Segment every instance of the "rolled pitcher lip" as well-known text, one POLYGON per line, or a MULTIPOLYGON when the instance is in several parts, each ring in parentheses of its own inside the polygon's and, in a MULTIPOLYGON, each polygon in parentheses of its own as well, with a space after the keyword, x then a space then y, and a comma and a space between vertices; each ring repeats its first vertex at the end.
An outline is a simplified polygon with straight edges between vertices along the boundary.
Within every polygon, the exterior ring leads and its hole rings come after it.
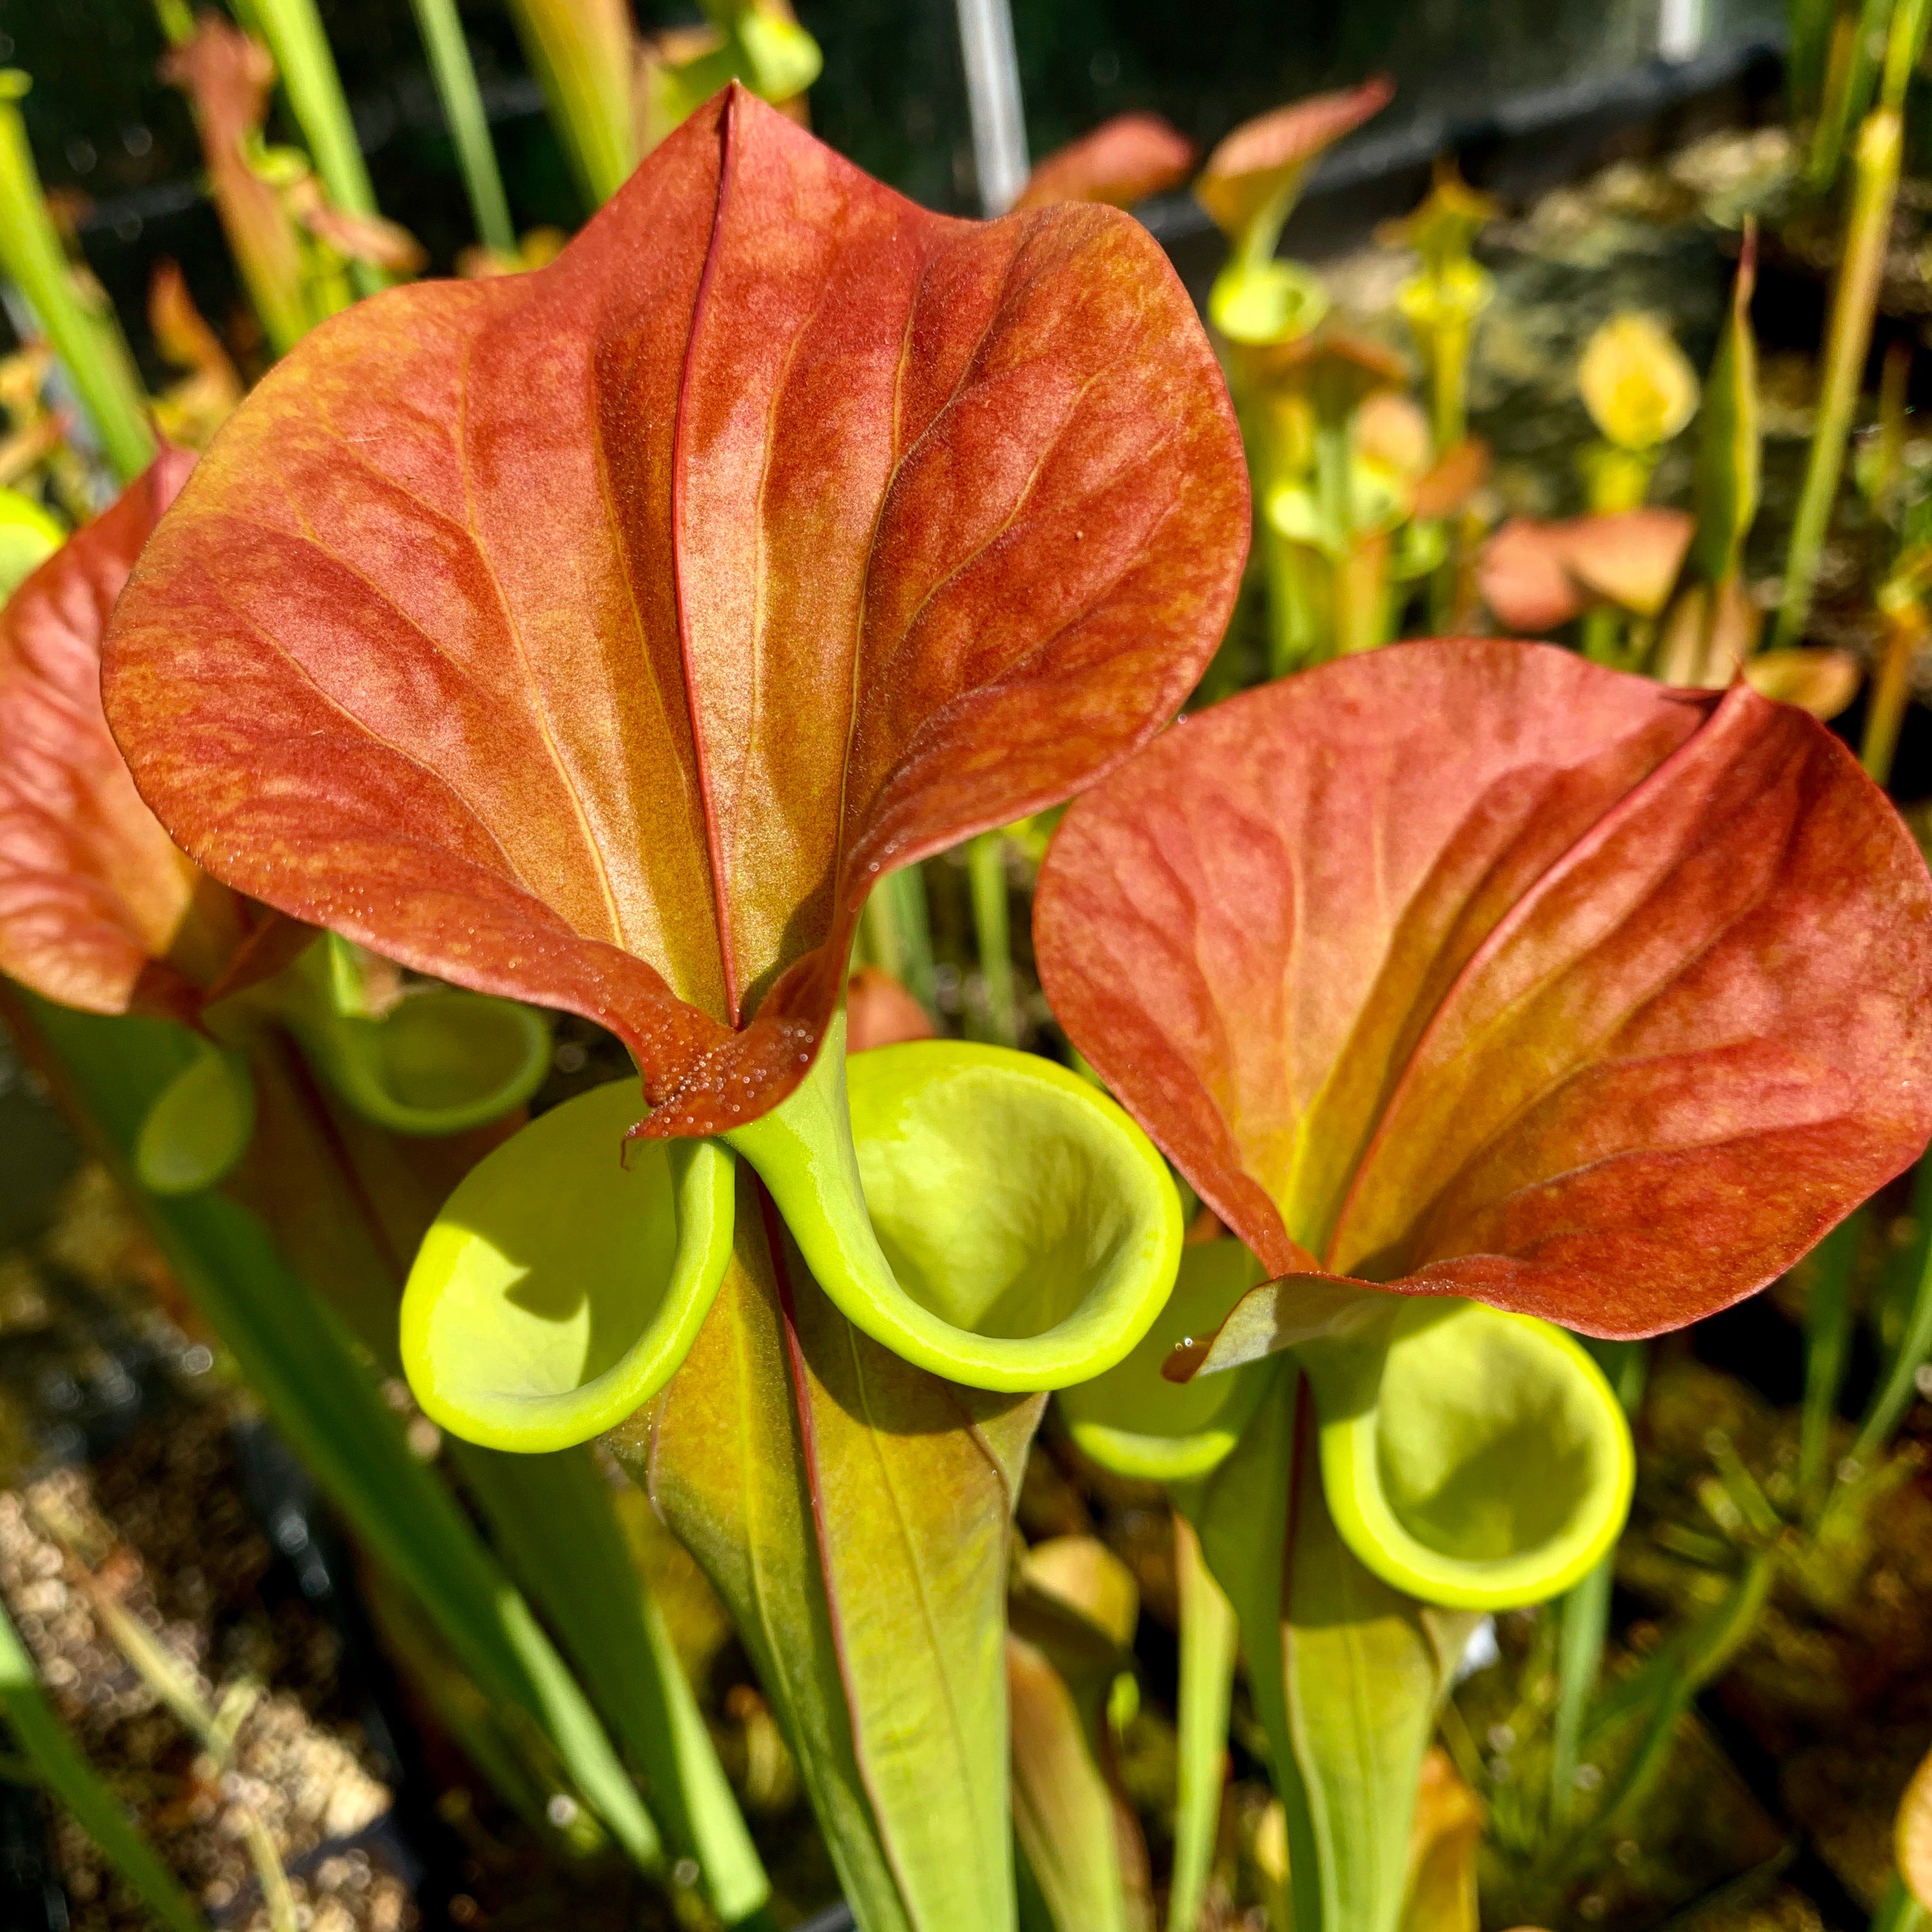
MULTIPOLYGON (((1185 1436, 1164 1436, 1135 1430, 1063 1411, 1061 1418, 1077 1449, 1111 1473, 1127 1478, 1165 1483, 1184 1482, 1211 1474, 1240 1442, 1240 1426, 1211 1427, 1185 1436)), ((1244 1413, 1240 1423, 1252 1419, 1244 1413)))
POLYGON ((1257 264, 1244 261, 1238 250, 1232 253, 1211 285, 1208 300, 1208 318, 1228 340, 1243 348, 1263 350, 1282 346, 1310 332, 1325 317, 1331 304, 1320 278, 1303 264, 1278 255, 1257 264), (1239 306, 1256 286, 1264 284, 1271 290, 1290 290, 1306 304, 1304 313, 1263 328, 1253 327, 1239 306))
POLYGON ((1186 1244, 1174 1291, 1136 1350, 1111 1371, 1056 1392, 1060 1418, 1078 1450, 1112 1472, 1130 1478, 1172 1484, 1190 1482, 1210 1474, 1234 1449, 1286 1358, 1262 1358, 1208 1379, 1215 1400, 1211 1412, 1186 1429, 1136 1427, 1136 1418, 1170 1406, 1176 1389, 1160 1375, 1157 1359, 1142 1361, 1150 1386, 1138 1391, 1133 1386, 1134 1363, 1143 1353, 1164 1354, 1183 1327, 1218 1323, 1221 1304, 1232 1294, 1237 1300, 1265 1275, 1262 1265, 1237 1238, 1225 1235, 1214 1240, 1186 1244), (1231 1274, 1211 1302, 1204 1304, 1203 1289, 1216 1292, 1202 1271, 1226 1269, 1231 1274))
POLYGON ((1172 1291, 1184 1233, 1180 1200, 1166 1162, 1142 1130, 1112 1097, 1057 1062, 1010 1048, 980 1042, 932 1039, 874 1049, 848 1064, 847 1076, 873 1080, 908 1062, 952 1072, 994 1070, 1075 1098, 1089 1112, 1089 1124, 1109 1134, 1147 1190, 1154 1212, 1143 1235, 1148 1249, 1135 1285, 1095 1306, 1087 1304, 1040 1335, 1024 1338, 985 1337, 931 1312, 900 1290, 897 1304, 881 1305, 868 1296, 868 1309, 890 1333, 873 1329, 851 1307, 844 1310, 849 1318, 910 1360, 949 1379, 997 1392, 1028 1392, 1060 1388, 1090 1379, 1124 1359, 1150 1328, 1172 1291))
POLYGON ((1070 1070, 1042 1057, 990 1044, 944 1040, 919 1040, 874 1048, 845 1060, 842 1011, 827 1034, 808 1081, 778 1108, 722 1137, 757 1168, 814 1276, 849 1321, 902 1358, 945 1379, 997 1393, 1037 1392, 1087 1380, 1122 1360, 1150 1327, 1172 1289, 1184 1233, 1178 1194, 1163 1158, 1119 1104, 1070 1070), (862 1086, 883 1080, 910 1065, 924 1066, 928 1078, 987 1072, 1028 1082, 1079 1103, 1087 1127, 1107 1137, 1108 1156, 1140 1189, 1142 1257, 1096 1304, 1091 1297, 1042 1334, 1023 1337, 985 1336, 928 1310, 899 1283, 878 1244, 857 1174, 843 1093, 830 1100, 832 1084, 841 1080, 862 1086), (848 1136, 842 1150, 830 1138, 843 1113, 848 1136))
POLYGON ((465 1196, 484 1196, 544 1138, 566 1138, 581 1129, 587 1113, 608 1114, 596 1125, 614 1164, 620 1160, 622 1132, 643 1109, 634 1081, 624 1078, 589 1090, 539 1116, 473 1167, 451 1196, 420 1246, 404 1292, 398 1333, 405 1378, 425 1415, 460 1438, 490 1448, 536 1454, 579 1445, 623 1420, 668 1382, 688 1352, 720 1289, 733 1248, 736 1165, 729 1150, 710 1140, 647 1142, 628 1150, 630 1161, 656 1160, 667 1162, 677 1234, 668 1276, 654 1311, 625 1352, 599 1375, 573 1390, 524 1390, 472 1372, 473 1363, 513 1360, 487 1342, 452 1353, 439 1347, 440 1304, 464 1266, 466 1246, 489 1238, 461 1224, 465 1196))
POLYGON ((545 1014, 520 1002, 452 986, 433 986, 411 992, 395 1013, 379 1020, 291 1012, 287 1022, 335 1093, 353 1110, 374 1124, 410 1137, 442 1137, 488 1124, 531 1099, 548 1073, 550 1058, 550 1022, 545 1014), (488 1008, 520 1034, 520 1061, 511 1078, 454 1106, 424 1107, 400 1100, 388 1090, 376 1069, 368 1063, 374 1030, 394 1024, 406 1012, 416 1020, 436 1006, 454 1008, 465 1012, 488 1008))
POLYGON ((1388 1498, 1380 1470, 1379 1400, 1331 1418, 1323 1414, 1322 1377, 1311 1374, 1318 1418, 1318 1442, 1324 1492, 1337 1531, 1357 1558, 1384 1581, 1422 1600, 1451 1609, 1496 1611, 1546 1600, 1573 1588, 1614 1548, 1626 1520, 1634 1487, 1635 1453, 1622 1407, 1597 1364, 1572 1334, 1540 1318, 1470 1301, 1458 1313, 1520 1327, 1559 1356, 1597 1408, 1611 1463, 1608 1475, 1590 1485, 1588 1514, 1532 1550, 1494 1558, 1456 1557, 1421 1541, 1402 1523, 1388 1498))
POLYGON ((142 1186, 154 1196, 172 1197, 201 1192, 220 1182, 242 1160, 253 1139, 256 1111, 255 1088, 245 1057, 232 1048, 196 1036, 193 1052, 166 1084, 139 1125, 131 1153, 136 1174, 142 1186), (226 1108, 228 1116, 220 1137, 196 1144, 171 1131, 184 1103, 197 1118, 194 1124, 206 1124, 212 1108, 226 1108), (184 1148, 194 1157, 183 1161, 184 1148))

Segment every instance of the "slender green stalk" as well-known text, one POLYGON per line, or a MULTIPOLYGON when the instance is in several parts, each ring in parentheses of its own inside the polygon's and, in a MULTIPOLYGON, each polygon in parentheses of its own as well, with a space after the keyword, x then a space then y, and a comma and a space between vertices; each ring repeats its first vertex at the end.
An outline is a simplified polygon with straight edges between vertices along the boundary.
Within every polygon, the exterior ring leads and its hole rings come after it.
POLYGON ((1787 62, 1787 84, 1795 112, 1805 116, 1816 112, 1822 93, 1835 14, 1834 0, 1791 0, 1790 50, 1787 62))
POLYGON ((1586 610, 1580 622, 1580 641, 1582 654, 1592 662, 1621 668, 1624 661, 1623 637, 1625 621, 1622 613, 1612 606, 1600 603, 1586 610))
POLYGON ((936 976, 932 938, 930 907, 923 866, 913 864, 892 874, 886 886, 895 910, 896 924, 902 939, 901 980, 931 1012, 936 1011, 936 976))
POLYGON ((994 1043, 1016 1047, 1020 1029, 1011 951, 1005 834, 994 831, 979 836, 968 843, 968 862, 974 921, 981 976, 986 1002, 988 1033, 994 1043))
MULTIPOLYGON (((1561 1830, 1574 1816, 1577 1791, 1576 1778, 1584 1720, 1600 1675, 1602 1654, 1608 1631, 1615 1561, 1613 1551, 1564 1598, 1561 1607, 1558 1699, 1554 1714, 1551 1772, 1552 1816, 1561 1830)), ((1647 1369, 1646 1352, 1640 1343, 1601 1342, 1592 1345, 1593 1353, 1610 1379, 1626 1414, 1633 1413, 1640 1400, 1647 1369)))
POLYGON ((633 89, 634 37, 626 0, 511 0, 511 10, 529 59, 544 93, 550 116, 588 205, 593 210, 614 194, 637 164, 638 140, 633 89))
POLYGON ((1354 539, 1351 498, 1352 437, 1348 421, 1324 411, 1318 416, 1313 439, 1317 521, 1329 548, 1324 548, 1329 591, 1327 633, 1312 654, 1318 661, 1354 652, 1372 640, 1372 619, 1363 608, 1367 602, 1347 566, 1354 539))
POLYGON ((1892 20, 1881 102, 1861 125, 1854 151, 1852 190, 1841 260, 1828 322, 1814 430, 1786 562, 1784 594, 1773 640, 1774 648, 1792 647, 1802 641, 1859 394, 1882 284, 1903 152, 1902 103, 1906 85, 1924 44, 1928 16, 1927 0, 1901 0, 1892 20))
POLYGON ((0 1605, 0 1710, 38 1779, 60 1799, 166 1932, 207 1932, 206 1922, 127 1812, 82 1756, 44 1694, 29 1655, 0 1605))
POLYGON ((540 1840, 554 1833, 560 1850, 572 1858, 589 1858, 608 1850, 610 1840, 592 1811, 581 1806, 567 1820, 552 1810, 557 1790, 539 1752, 532 1751, 521 1713, 493 1706, 459 1666, 419 1604, 378 1562, 364 1563, 358 1576, 362 1594, 385 1651, 399 1667, 414 1698, 420 1700, 492 1790, 540 1840))
POLYGON ((1846 136, 1868 110, 1885 48, 1887 26, 1894 0, 1860 0, 1858 18, 1836 41, 1805 170, 1806 184, 1814 194, 1826 194, 1835 182, 1842 163, 1846 136))
POLYGON ((1876 784, 1888 784, 1898 743, 1910 696, 1910 680, 1912 659, 1928 628, 1924 610, 1916 595, 1908 588, 1888 586, 1881 590, 1877 602, 1884 626, 1884 640, 1877 675, 1872 685, 1860 753, 1862 765, 1876 784))
POLYGON ((1226 1738, 1238 1634, 1234 1607, 1207 1568, 1196 1533, 1187 1518, 1177 1510, 1174 1519, 1180 1647, 1178 1718, 1178 1786, 1175 1816, 1175 1846, 1166 1925, 1168 1932, 1194 1932, 1212 1868, 1226 1777, 1226 1738))
POLYGON ((1866 1466, 1891 1438, 1917 1392, 1918 1372, 1932 1353, 1932 1160, 1922 1159, 1916 1173, 1912 1211, 1917 1227, 1912 1243, 1901 1257, 1901 1264, 1911 1270, 1913 1287, 1898 1346, 1885 1377, 1862 1420, 1850 1454, 1853 1463, 1866 1466))
POLYGON ((873 888, 862 915, 860 937, 868 959, 905 985, 931 1012, 936 1012, 934 966, 932 947, 929 910, 922 867, 915 864, 884 876, 873 888))
POLYGON ((156 1022, 80 1014, 23 994, 7 1011, 47 1046, 46 1064, 80 1121, 125 1186, 184 1288, 224 1342, 280 1430, 363 1541, 420 1601, 445 1642, 494 1705, 521 1712, 567 1768, 584 1797, 640 1869, 656 1876, 667 1863, 658 1833, 583 1691, 524 1599, 493 1558, 436 1474, 416 1458, 338 1316, 291 1270, 259 1218, 216 1192, 162 1198, 145 1194, 132 1180, 126 1151, 185 1048, 177 1029, 156 1022))
POLYGON ((111 308, 82 296, 49 213, 18 104, 31 83, 16 70, 0 70, 0 270, 18 285, 69 375, 111 465, 124 484, 152 461, 155 448, 144 392, 130 353, 111 308))
POLYGON ((1309 661, 1317 634, 1316 604, 1310 572, 1313 554, 1307 547, 1283 536, 1264 515, 1260 522, 1261 548, 1267 584, 1270 676, 1276 679, 1289 674, 1309 661))
POLYGON ((1598 1678, 1608 1630, 1614 1574, 1614 1557, 1607 1557, 1561 1600, 1558 1698, 1554 1715, 1551 1773, 1552 1817, 1558 1831, 1566 1828, 1576 1815, 1578 1792, 1576 1779, 1584 1718, 1598 1678))
POLYGON ((1394 632, 1394 605, 1390 578, 1390 541, 1386 532, 1370 532, 1352 536, 1343 553, 1333 560, 1336 655, 1349 655, 1376 648, 1391 640, 1394 632))
MULTIPOLYGON (((1467 380, 1474 316, 1450 314, 1448 303, 1438 303, 1436 325, 1429 341, 1433 445, 1438 460, 1467 437, 1467 380)), ((1448 541, 1443 560, 1432 574, 1429 590, 1430 619, 1432 635, 1449 634, 1453 623, 1461 564, 1457 531, 1453 521, 1448 526, 1448 541)))
POLYGON ((1571 1850, 1566 1863, 1573 1870, 1593 1854, 1604 1838, 1624 1826, 1637 1814, 1667 1767, 1679 1722, 1699 1691, 1722 1671, 1754 1630, 1769 1594, 1774 1572, 1772 1555, 1762 1550, 1750 1557, 1728 1595, 1666 1653, 1622 1681, 1598 1712, 1592 1731, 1648 1702, 1650 1719, 1636 1755, 1594 1822, 1571 1850))
MULTIPOLYGON (((1858 22, 1858 12, 1847 13, 1834 6, 1831 15, 1820 75, 1817 121, 1835 120, 1843 126, 1842 101, 1850 72, 1858 22)), ((1805 158, 1808 172, 1813 165, 1820 134, 1816 124, 1812 128, 1812 146, 1805 158)))
POLYGON ((1262 560, 1265 588, 1268 676, 1279 679, 1302 667, 1313 649, 1317 627, 1310 568, 1314 560, 1308 548, 1283 534, 1269 512, 1270 500, 1277 486, 1291 478, 1291 464, 1282 447, 1282 434, 1264 398, 1244 395, 1237 412, 1252 479, 1256 548, 1262 560))
POLYGON ((709 1897, 727 1925, 745 1924, 767 1901, 770 1888, 662 1617, 636 1570, 602 1477, 584 1449, 537 1455, 503 1454, 452 1442, 448 1444, 501 1549, 554 1625, 577 1669, 603 1705, 618 1740, 646 1778, 648 1795, 675 1844, 688 1846, 697 1859, 709 1897))
MULTIPOLYGON (((224 1774, 232 1766, 235 1738, 248 1712, 260 1697, 260 1686, 243 1682, 232 1688, 217 1709, 208 1705, 194 1676, 139 1618, 83 1568, 82 1580, 96 1618, 127 1662, 224 1774)), ((274 1838, 253 1804, 237 1801, 242 1834, 269 1915, 271 1932, 297 1932, 296 1908, 286 1873, 274 1838)))
MULTIPOLYGON (((313 0, 240 0, 244 22, 265 39, 275 61, 284 88, 318 173, 333 205, 350 213, 373 216, 380 212, 338 70, 313 0)), ((368 296, 388 285, 392 278, 372 265, 359 261, 350 263, 350 275, 358 295, 368 296)))
POLYGON ((1463 441, 1467 434, 1467 377, 1474 317, 1444 314, 1430 354, 1432 430, 1438 456, 1445 454, 1463 441))
POLYGON ((517 253, 517 237, 510 214, 469 49, 454 0, 412 0, 446 122, 455 148, 479 239, 496 254, 513 259, 517 253))
POLYGON ((1826 1489, 1830 1428, 1844 1374, 1851 1332, 1850 1284, 1866 1219, 1862 1212, 1850 1217, 1825 1239, 1815 1252, 1804 1319, 1805 1372, 1800 1430, 1798 1484, 1808 1514, 1814 1508, 1826 1489))

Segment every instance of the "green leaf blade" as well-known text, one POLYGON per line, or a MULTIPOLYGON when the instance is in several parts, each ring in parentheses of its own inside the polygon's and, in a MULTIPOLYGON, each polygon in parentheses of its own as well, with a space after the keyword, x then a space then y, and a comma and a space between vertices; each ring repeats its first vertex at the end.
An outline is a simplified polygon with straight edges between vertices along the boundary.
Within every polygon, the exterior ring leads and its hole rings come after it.
POLYGON ((30 1763, 52 1792, 65 1804, 107 1859, 136 1893, 165 1932, 207 1932, 206 1922, 119 1802, 82 1756, 42 1690, 32 1660, 4 1611, 0 1606, 0 1709, 30 1763))

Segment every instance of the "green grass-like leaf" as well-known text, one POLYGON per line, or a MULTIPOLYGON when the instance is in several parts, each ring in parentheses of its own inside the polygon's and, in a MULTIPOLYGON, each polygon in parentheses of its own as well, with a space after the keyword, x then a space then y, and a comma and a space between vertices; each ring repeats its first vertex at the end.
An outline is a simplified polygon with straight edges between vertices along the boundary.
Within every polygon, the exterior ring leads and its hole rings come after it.
MULTIPOLYGON (((160 1199, 130 1190, 182 1283, 299 1456, 370 1550, 412 1594, 486 1696, 526 1712, 550 1743, 583 1796, 640 1869, 656 1874, 665 1863, 659 1834, 586 1696, 522 1596, 475 1532, 440 1478, 410 1453, 402 1431, 339 1320, 293 1272, 255 1214, 216 1192, 160 1199)), ((180 1030, 158 1022, 82 1015, 34 999, 30 1016, 70 1077, 74 1094, 126 1179, 126 1155, 148 1105, 171 1076, 183 1051, 180 1030)))
POLYGON ((0 1708, 37 1778, 67 1807, 166 1932, 207 1932, 206 1922, 121 1804, 81 1754, 42 1690, 31 1658, 3 1609, 0 1606, 0 1708))

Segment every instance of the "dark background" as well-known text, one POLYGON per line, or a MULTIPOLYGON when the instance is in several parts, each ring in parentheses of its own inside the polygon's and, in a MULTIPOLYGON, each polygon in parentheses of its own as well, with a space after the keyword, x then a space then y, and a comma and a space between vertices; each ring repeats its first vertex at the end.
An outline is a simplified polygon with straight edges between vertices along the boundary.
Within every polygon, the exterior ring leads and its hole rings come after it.
MULTIPOLYGON (((1658 0, 1016 0, 1014 11, 1031 148, 1036 158, 1124 108, 1155 107, 1205 144, 1249 115, 1314 89, 1388 70, 1402 91, 1374 131, 1384 140, 1419 122, 1482 113, 1508 97, 1638 65, 1654 50, 1658 0)), ((238 293, 212 212, 199 190, 200 155, 183 98, 155 75, 164 42, 148 0, 0 0, 0 59, 33 77, 24 112, 46 185, 86 198, 82 243, 145 357, 144 293, 155 260, 179 260, 205 310, 218 321, 236 310, 238 293)), ((811 99, 816 131, 861 165, 929 206, 974 208, 968 124, 952 0, 798 0, 799 14, 824 48, 826 70, 811 99)), ((417 234, 441 272, 473 237, 452 152, 443 133, 408 0, 321 0, 321 10, 362 135, 382 208, 417 234)), ((518 226, 576 224, 584 216, 501 0, 478 0, 463 8, 518 226)), ((1780 0, 1704 0, 1708 37, 1732 40, 1775 28, 1780 0)), ((646 28, 696 16, 676 0, 637 0, 646 28)))

